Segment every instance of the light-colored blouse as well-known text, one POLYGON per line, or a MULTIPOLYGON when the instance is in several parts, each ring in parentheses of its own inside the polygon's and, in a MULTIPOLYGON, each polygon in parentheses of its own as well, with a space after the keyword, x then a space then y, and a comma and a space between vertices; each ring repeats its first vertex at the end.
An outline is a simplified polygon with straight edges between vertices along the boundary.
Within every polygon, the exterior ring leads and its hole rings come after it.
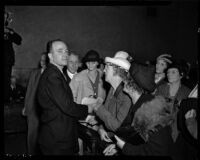
MULTIPOLYGON (((94 96, 94 91, 90 80, 88 75, 88 71, 87 69, 80 72, 73 77, 70 83, 70 86, 73 94, 74 100, 76 103, 81 104, 83 98, 85 97, 89 97, 94 96)), ((103 87, 103 82, 101 78, 102 73, 101 72, 98 68, 99 77, 98 90, 98 98, 101 98, 103 102, 104 100, 106 95, 105 91, 103 87)))

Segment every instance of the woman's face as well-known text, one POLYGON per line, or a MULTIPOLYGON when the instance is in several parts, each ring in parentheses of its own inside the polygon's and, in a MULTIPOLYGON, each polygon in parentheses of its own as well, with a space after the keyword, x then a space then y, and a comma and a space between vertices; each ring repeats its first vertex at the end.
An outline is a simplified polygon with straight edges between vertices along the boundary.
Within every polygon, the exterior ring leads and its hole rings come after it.
POLYGON ((89 71, 92 71, 97 69, 98 62, 94 61, 95 62, 92 61, 90 62, 86 62, 87 67, 89 71))
POLYGON ((169 82, 172 83, 180 81, 182 77, 180 74, 178 69, 176 68, 169 68, 167 72, 167 77, 169 82))
POLYGON ((159 59, 156 64, 156 73, 163 73, 166 68, 167 68, 167 64, 164 60, 160 59, 159 59))

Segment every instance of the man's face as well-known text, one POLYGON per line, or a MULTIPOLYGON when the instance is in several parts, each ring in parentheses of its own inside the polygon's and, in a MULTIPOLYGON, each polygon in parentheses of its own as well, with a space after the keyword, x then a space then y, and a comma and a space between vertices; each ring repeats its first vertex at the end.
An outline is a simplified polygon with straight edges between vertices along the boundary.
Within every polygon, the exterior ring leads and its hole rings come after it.
POLYGON ((68 57, 67 68, 72 74, 73 74, 77 72, 79 65, 79 61, 78 56, 77 56, 73 54, 72 54, 68 57))
POLYGON ((68 49, 65 43, 60 41, 57 41, 52 44, 52 49, 50 54, 49 52, 49 56, 50 60, 51 61, 58 65, 58 66, 65 67, 63 66, 67 65, 68 53, 68 49))

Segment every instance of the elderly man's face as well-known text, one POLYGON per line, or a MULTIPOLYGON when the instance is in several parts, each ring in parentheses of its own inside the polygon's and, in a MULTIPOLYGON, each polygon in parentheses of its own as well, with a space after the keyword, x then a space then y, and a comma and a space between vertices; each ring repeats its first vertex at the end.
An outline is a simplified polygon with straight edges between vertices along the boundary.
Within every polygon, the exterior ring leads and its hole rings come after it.
POLYGON ((67 67, 69 71, 73 74, 77 72, 79 65, 79 59, 77 55, 71 54, 68 58, 67 67))
POLYGON ((53 43, 52 46, 52 50, 50 54, 49 52, 49 56, 50 60, 51 61, 58 65, 58 66, 65 67, 63 66, 67 65, 68 53, 69 55, 68 50, 68 48, 65 43, 60 41, 57 41, 53 43))

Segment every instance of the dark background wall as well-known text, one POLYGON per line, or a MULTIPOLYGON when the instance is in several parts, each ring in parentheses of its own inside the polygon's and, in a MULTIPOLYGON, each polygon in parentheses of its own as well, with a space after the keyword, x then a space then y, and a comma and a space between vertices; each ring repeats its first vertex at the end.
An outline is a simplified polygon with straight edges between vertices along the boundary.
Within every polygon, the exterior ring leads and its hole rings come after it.
POLYGON ((98 50, 102 57, 114 55, 116 51, 121 50, 129 52, 134 58, 142 61, 149 60, 153 60, 159 55, 165 53, 170 53, 176 58, 183 58, 187 60, 191 63, 196 63, 198 52, 197 44, 198 14, 197 3, 183 2, 185 3, 177 2, 167 5, 159 6, 6 6, 6 9, 13 13, 12 17, 13 21, 10 26, 16 30, 23 38, 23 42, 21 46, 15 46, 16 56, 16 60, 13 72, 17 72, 18 76, 27 79, 30 69, 35 68, 39 60, 41 52, 45 51, 46 43, 50 39, 60 38, 66 41, 70 50, 73 50, 83 57, 88 50, 93 49, 98 50))

